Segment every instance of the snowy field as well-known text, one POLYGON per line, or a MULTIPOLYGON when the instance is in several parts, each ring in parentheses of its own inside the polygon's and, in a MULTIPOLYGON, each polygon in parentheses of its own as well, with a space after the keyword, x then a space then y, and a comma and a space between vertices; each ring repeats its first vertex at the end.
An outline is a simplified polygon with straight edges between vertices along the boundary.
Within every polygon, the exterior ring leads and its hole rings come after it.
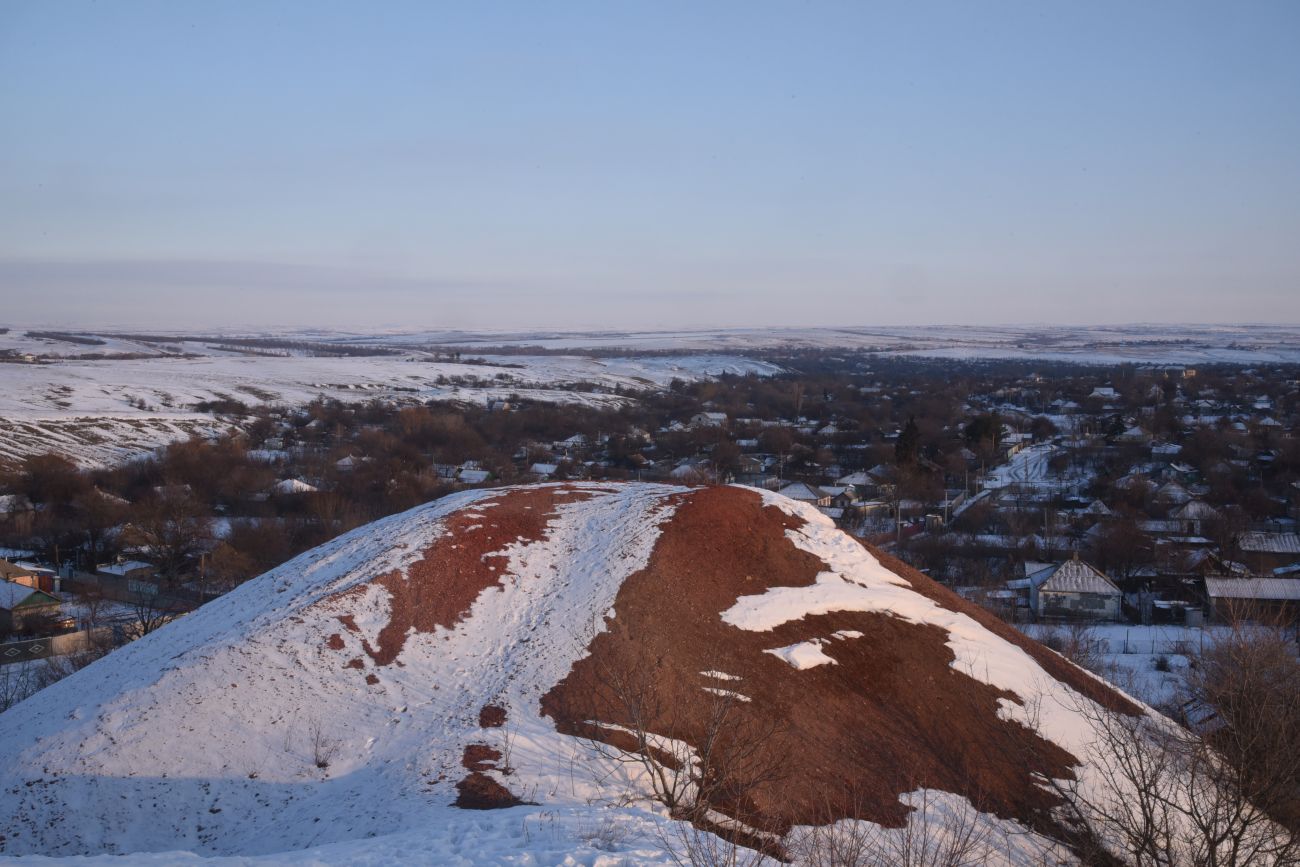
POLYGON ((527 356, 485 357, 480 365, 432 360, 429 354, 326 358, 297 355, 278 357, 211 354, 197 358, 160 356, 138 359, 64 359, 40 364, 0 363, 0 461, 48 451, 61 451, 86 466, 110 464, 193 434, 208 434, 229 426, 193 408, 198 402, 232 399, 248 404, 302 405, 321 396, 346 401, 384 400, 411 403, 442 399, 478 404, 514 396, 549 403, 615 407, 633 399, 613 392, 664 389, 673 379, 694 380, 724 373, 772 374, 779 369, 765 362, 725 355, 692 355, 633 358, 596 358, 580 356, 527 356), (597 390, 573 390, 577 383, 588 383, 597 390))

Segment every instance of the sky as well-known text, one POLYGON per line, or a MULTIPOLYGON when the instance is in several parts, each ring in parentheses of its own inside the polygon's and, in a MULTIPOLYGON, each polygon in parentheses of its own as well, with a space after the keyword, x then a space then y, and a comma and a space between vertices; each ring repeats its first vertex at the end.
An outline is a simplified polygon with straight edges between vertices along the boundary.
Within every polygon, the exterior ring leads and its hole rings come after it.
POLYGON ((1091 2, 723 2, 248 2, 0 0, 0 324, 94 327, 571 328, 1175 322, 1300 322, 1300 3, 1287 0, 1091 2))

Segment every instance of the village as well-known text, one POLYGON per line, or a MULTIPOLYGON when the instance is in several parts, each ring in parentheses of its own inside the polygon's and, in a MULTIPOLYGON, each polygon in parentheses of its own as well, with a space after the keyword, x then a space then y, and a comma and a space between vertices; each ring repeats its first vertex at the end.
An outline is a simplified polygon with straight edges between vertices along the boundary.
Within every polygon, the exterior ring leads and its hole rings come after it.
POLYGON ((1027 628, 1084 623, 1197 628, 1247 615, 1294 623, 1300 600, 1300 371, 1287 367, 1092 366, 889 358, 865 352, 763 352, 761 359, 786 371, 777 376, 732 375, 645 391, 624 407, 547 405, 521 398, 405 405, 318 400, 306 406, 217 407, 227 432, 178 442, 120 465, 85 469, 54 452, 17 461, 0 476, 0 680, 28 672, 11 694, 36 688, 342 532, 456 490, 528 482, 612 479, 757 486, 812 505, 837 526, 912 564, 1003 618, 1027 628))

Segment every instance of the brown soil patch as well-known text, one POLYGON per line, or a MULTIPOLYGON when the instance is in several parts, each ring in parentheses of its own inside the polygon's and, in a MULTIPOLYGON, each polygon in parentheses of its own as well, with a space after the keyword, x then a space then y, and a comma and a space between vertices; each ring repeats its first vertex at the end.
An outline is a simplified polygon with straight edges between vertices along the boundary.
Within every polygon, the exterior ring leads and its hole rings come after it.
POLYGON ((345 644, 342 638, 337 632, 329 636, 326 643, 327 647, 332 650, 344 650, 345 644))
POLYGON ((486 705, 481 708, 479 715, 479 726, 482 728, 498 728, 504 726, 507 719, 507 713, 504 708, 494 705, 486 705))
POLYGON ((462 760, 462 766, 471 771, 480 771, 497 770, 496 763, 501 757, 501 752, 485 744, 470 744, 465 747, 462 760))
POLYGON ((470 773, 456 784, 458 795, 452 805, 465 809, 501 809, 520 805, 525 803, 497 781, 483 773, 475 771, 470 773))
POLYGON ((377 685, 379 682, 379 678, 375 674, 371 673, 367 674, 365 680, 368 685, 377 685))
MULTIPOLYGON (((825 565, 784 538, 785 531, 804 523, 774 508, 764 508, 757 493, 717 486, 694 492, 664 526, 647 568, 626 579, 614 602, 615 615, 567 677, 542 698, 542 709, 566 733, 617 744, 618 734, 583 722, 589 720, 635 727, 636 704, 650 721, 648 729, 698 746, 706 740, 710 715, 727 702, 704 688, 731 690, 751 700, 731 700, 722 753, 734 755, 734 785, 727 787, 714 807, 757 828, 781 832, 793 824, 827 823, 842 818, 863 818, 893 827, 904 823, 907 811, 898 796, 923 786, 961 794, 983 810, 1047 828, 1055 799, 1034 783, 1035 774, 1069 779, 1076 758, 1017 724, 998 719, 999 698, 1017 698, 954 670, 945 631, 876 613, 835 612, 785 624, 769 632, 748 632, 724 624, 719 616, 741 596, 757 594, 772 586, 809 586, 825 565), (838 662, 799 671, 764 650, 831 635, 840 630, 860 631, 864 637, 828 640, 821 650, 838 662), (741 680, 705 678, 703 671, 722 671, 741 680), (627 694, 639 690, 643 700, 630 702, 627 694)), ((1041 659, 1048 672, 1089 695, 1111 692, 982 611, 892 558, 881 559, 922 593, 951 609, 963 611, 1041 659)), ((1123 704, 1113 693, 1107 703, 1123 704)))
MULTIPOLYGON (((362 594, 371 583, 384 587, 390 594, 390 621, 380 629, 373 646, 363 638, 362 648, 376 666, 395 662, 410 632, 429 633, 439 627, 450 628, 464 618, 481 593, 502 583, 508 559, 499 552, 516 542, 540 542, 559 505, 590 498, 591 494, 565 485, 507 490, 500 495, 470 505, 446 518, 442 533, 404 573, 397 569, 327 598, 325 604, 342 602, 362 594)), ((352 614, 337 617, 350 631, 359 632, 352 614)))

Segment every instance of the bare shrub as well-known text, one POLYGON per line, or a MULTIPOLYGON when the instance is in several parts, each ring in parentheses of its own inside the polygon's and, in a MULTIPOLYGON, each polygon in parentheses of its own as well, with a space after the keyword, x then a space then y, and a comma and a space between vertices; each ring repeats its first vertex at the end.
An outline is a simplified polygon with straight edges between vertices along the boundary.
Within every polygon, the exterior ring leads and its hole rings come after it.
POLYGON ((579 824, 577 834, 578 838, 588 845, 603 851, 614 851, 621 847, 631 836, 631 830, 627 824, 619 821, 615 815, 603 814, 595 818, 584 818, 579 824))
POLYGON ((318 719, 314 718, 309 722, 308 731, 309 745, 312 752, 312 760, 316 767, 323 770, 327 769, 338 753, 341 748, 341 741, 331 736, 327 733, 318 719))
POLYGON ((743 697, 726 690, 712 691, 701 697, 674 693, 654 664, 641 661, 625 667, 602 665, 593 688, 597 705, 611 709, 620 723, 600 722, 595 712, 587 716, 594 734, 585 740, 598 754, 615 762, 639 766, 651 787, 653 796, 677 818, 700 818, 717 806, 746 809, 756 788, 780 780, 785 774, 785 761, 772 742, 784 735, 780 721, 750 712, 743 697))
POLYGON ((985 820, 968 800, 956 796, 939 800, 932 791, 920 787, 911 802, 912 809, 903 828, 889 829, 871 822, 847 820, 799 829, 788 841, 788 851, 802 867, 973 867, 994 861, 1000 854, 993 825, 985 820))

